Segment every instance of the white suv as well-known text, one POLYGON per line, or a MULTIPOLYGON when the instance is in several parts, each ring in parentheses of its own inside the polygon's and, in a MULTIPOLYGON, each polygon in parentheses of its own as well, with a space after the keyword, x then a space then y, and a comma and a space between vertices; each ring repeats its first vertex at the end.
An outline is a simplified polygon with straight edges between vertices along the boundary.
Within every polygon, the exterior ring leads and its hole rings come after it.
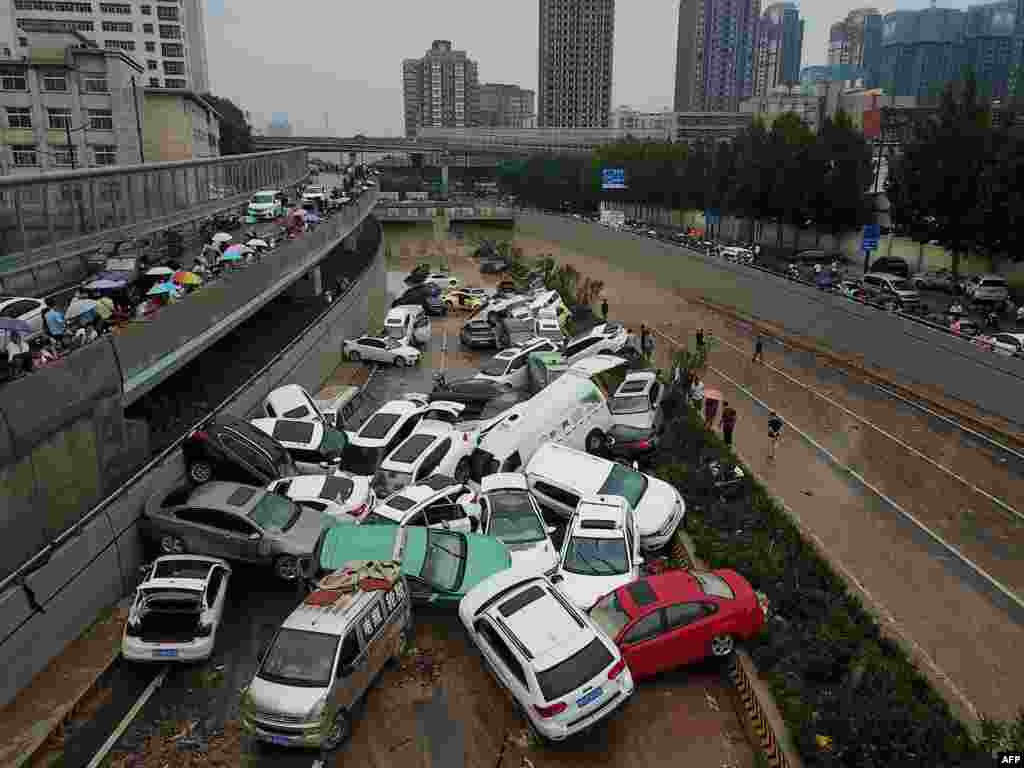
MULTIPOLYGON (((460 482, 466 482, 471 476, 471 466, 469 457, 476 445, 476 437, 452 425, 435 419, 422 419, 412 434, 386 457, 375 474, 372 486, 379 499, 383 498, 407 486, 418 483, 435 473, 453 477, 460 482)), ((431 403, 431 409, 438 410, 439 402, 431 403)))
POLYGON ((534 352, 553 352, 558 351, 558 346, 552 339, 536 337, 520 345, 503 350, 484 365, 474 379, 479 380, 491 381, 518 389, 525 388, 528 378, 528 367, 529 355, 534 352))
POLYGON ((408 394, 402 399, 390 401, 382 406, 364 422, 358 431, 348 433, 348 446, 343 450, 341 468, 356 476, 373 476, 383 460, 398 445, 411 435, 426 410, 427 397, 408 394))
POLYGON ((601 323, 584 333, 568 341, 562 353, 568 366, 587 357, 598 354, 616 354, 623 350, 628 340, 627 328, 617 323, 601 323))
POLYGON ((543 576, 513 568, 498 573, 470 590, 459 604, 460 617, 472 641, 478 648, 488 669, 502 686, 506 688, 534 731, 542 740, 561 741, 588 728, 611 714, 625 703, 634 691, 633 679, 618 649, 587 615, 574 608, 560 591, 543 576))
POLYGON ((581 610, 588 610, 602 597, 612 591, 639 578, 642 560, 638 533, 632 510, 625 498, 617 496, 592 496, 582 500, 568 525, 557 571, 552 580, 581 610))

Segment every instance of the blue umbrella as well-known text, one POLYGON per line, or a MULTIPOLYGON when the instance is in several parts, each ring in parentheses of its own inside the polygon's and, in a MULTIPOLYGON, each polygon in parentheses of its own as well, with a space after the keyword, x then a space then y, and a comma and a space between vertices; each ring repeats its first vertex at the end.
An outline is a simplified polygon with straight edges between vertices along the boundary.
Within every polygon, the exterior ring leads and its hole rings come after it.
POLYGON ((316 224, 321 222, 321 217, 314 213, 310 211, 305 211, 304 218, 307 223, 312 223, 316 224))
POLYGON ((170 282, 165 282, 154 285, 146 294, 152 296, 161 295, 176 295, 180 292, 177 286, 170 282))
POLYGON ((16 318, 0 317, 0 330, 11 332, 15 332, 23 334, 28 334, 32 332, 32 327, 26 322, 16 318))
POLYGON ((95 321, 97 302, 90 299, 83 299, 79 298, 72 301, 65 312, 65 319, 69 321, 76 319, 83 323, 95 321))

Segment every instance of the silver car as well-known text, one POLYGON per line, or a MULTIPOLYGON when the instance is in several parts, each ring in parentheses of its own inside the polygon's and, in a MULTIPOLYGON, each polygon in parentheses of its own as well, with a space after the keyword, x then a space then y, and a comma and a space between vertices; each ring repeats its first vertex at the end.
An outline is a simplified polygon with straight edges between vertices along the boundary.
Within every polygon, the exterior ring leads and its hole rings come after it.
POLYGON ((300 506, 290 499, 253 486, 224 482, 210 482, 195 488, 186 487, 155 493, 147 502, 142 524, 142 534, 155 543, 163 555, 197 554, 272 566, 279 577, 288 581, 296 580, 300 571, 300 558, 310 557, 321 531, 339 524, 327 514, 300 506))

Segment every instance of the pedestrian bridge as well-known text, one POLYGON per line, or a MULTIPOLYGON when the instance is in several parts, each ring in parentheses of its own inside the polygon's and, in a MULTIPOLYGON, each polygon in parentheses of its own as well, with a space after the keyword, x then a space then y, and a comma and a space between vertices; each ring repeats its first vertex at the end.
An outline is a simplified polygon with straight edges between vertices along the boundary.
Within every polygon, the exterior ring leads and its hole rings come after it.
POLYGON ((408 201, 402 202, 379 200, 375 208, 375 214, 382 223, 413 223, 420 222, 429 223, 440 217, 446 218, 449 223, 475 222, 494 223, 515 223, 515 211, 511 207, 490 205, 479 203, 451 203, 431 201, 408 201))

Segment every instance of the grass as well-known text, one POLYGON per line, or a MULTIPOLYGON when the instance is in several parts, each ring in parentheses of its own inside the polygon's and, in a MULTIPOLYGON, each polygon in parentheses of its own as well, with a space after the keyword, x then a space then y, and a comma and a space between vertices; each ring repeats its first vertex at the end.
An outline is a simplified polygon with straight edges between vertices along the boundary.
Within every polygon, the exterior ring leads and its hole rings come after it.
POLYGON ((224 675, 222 671, 218 669, 203 668, 193 670, 189 676, 188 687, 194 689, 213 689, 221 687, 224 682, 224 675))

